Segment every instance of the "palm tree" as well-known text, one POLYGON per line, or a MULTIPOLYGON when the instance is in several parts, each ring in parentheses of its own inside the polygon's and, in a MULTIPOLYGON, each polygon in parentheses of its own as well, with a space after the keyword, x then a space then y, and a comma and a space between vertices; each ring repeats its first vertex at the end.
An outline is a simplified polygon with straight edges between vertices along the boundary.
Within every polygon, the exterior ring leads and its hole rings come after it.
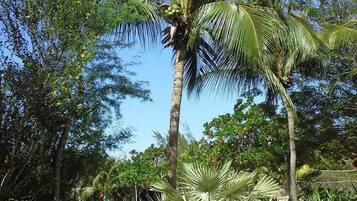
POLYGON ((320 53, 321 48, 326 46, 320 34, 314 31, 306 20, 289 12, 283 12, 284 8, 270 2, 276 12, 276 18, 283 22, 283 26, 280 32, 274 36, 274 43, 270 48, 274 50, 268 55, 261 54, 261 61, 255 64, 251 64, 250 68, 247 68, 247 63, 241 63, 239 59, 235 60, 237 53, 232 51, 232 61, 223 64, 212 70, 204 71, 196 78, 197 82, 189 89, 199 94, 204 88, 208 88, 223 92, 237 92, 253 88, 259 83, 265 83, 267 90, 267 100, 274 100, 280 96, 286 110, 288 119, 289 149, 290 153, 289 172, 289 196, 291 200, 297 201, 296 174, 296 156, 295 133, 295 127, 296 115, 293 104, 288 94, 288 89, 292 84, 292 72, 307 73, 313 73, 312 67, 320 53), (256 69, 251 67, 255 65, 256 69))
POLYGON ((93 180, 92 185, 90 186, 85 187, 81 186, 81 184, 76 188, 73 189, 73 197, 78 200, 81 201, 85 201, 92 197, 97 193, 98 195, 98 199, 99 201, 103 201, 105 197, 110 199, 113 200, 114 198, 114 194, 115 190, 119 187, 120 183, 119 176, 120 178, 120 173, 117 165, 113 165, 110 169, 109 171, 102 171, 97 174, 93 180))
POLYGON ((129 0, 124 2, 133 7, 133 10, 142 16, 146 16, 142 20, 130 23, 120 25, 118 31, 127 33, 128 39, 138 37, 140 41, 144 43, 157 40, 162 25, 167 24, 169 26, 163 29, 164 36, 162 40, 164 46, 172 48, 175 56, 174 64, 175 68, 170 117, 168 151, 168 177, 171 185, 175 187, 176 179, 177 148, 178 142, 181 99, 184 85, 190 88, 196 81, 197 75, 202 71, 213 69, 218 61, 221 63, 230 62, 225 55, 227 55, 225 50, 229 49, 239 53, 239 58, 241 62, 257 63, 261 55, 272 50, 268 48, 271 43, 279 23, 264 9, 236 3, 230 1, 208 0, 201 0, 197 1, 189 0, 172 0, 170 5, 160 4, 156 2, 136 0, 129 0), (223 50, 224 46, 230 47, 223 50))
POLYGON ((156 183, 152 186, 152 189, 157 192, 163 193, 162 198, 163 201, 221 201, 258 200, 269 198, 277 194, 279 188, 276 182, 264 175, 259 177, 255 172, 251 173, 245 172, 236 172, 230 169, 231 164, 229 161, 220 168, 209 167, 196 164, 185 164, 183 170, 183 174, 177 190, 168 183, 163 181, 156 183))
MULTIPOLYGON (((304 75, 311 75, 320 71, 312 69, 318 67, 319 67, 317 60, 325 45, 321 38, 321 35, 315 31, 303 17, 296 16, 289 12, 285 13, 282 12, 283 8, 281 7, 278 11, 280 17, 285 23, 287 29, 279 40, 276 41, 277 49, 276 53, 272 55, 273 57, 271 76, 276 77, 276 81, 270 84, 274 85, 270 88, 268 96, 281 96, 281 94, 288 94, 288 90, 292 84, 292 75, 294 72, 304 75)), ((289 146, 290 155, 289 170, 289 196, 292 201, 297 201, 296 170, 296 144, 295 129, 296 115, 293 103, 288 95, 286 97, 282 96, 282 101, 286 110, 288 122, 289 146)))

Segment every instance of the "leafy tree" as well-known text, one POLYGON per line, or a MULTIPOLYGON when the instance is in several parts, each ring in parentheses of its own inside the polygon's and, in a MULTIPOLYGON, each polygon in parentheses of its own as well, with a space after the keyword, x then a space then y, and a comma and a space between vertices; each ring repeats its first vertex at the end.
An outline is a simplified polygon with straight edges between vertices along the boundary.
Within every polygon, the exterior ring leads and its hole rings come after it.
POLYGON ((313 164, 316 168, 323 169, 334 169, 347 168, 340 163, 344 160, 351 158, 356 158, 353 154, 353 146, 357 143, 355 139, 356 133, 355 127, 357 118, 355 114, 356 87, 348 80, 341 79, 332 91, 330 85, 325 84, 336 78, 336 74, 341 71, 339 66, 329 66, 330 71, 319 79, 314 79, 313 82, 306 82, 299 86, 298 90, 292 93, 292 97, 296 105, 299 117, 299 126, 297 134, 298 139, 298 152, 306 151, 308 153, 313 153, 314 157, 302 157, 301 162, 305 161, 306 163, 313 164), (309 135, 310 137, 302 137, 302 135, 309 135))
MULTIPOLYGON (((216 166, 227 160, 231 160, 233 169, 252 171, 250 170, 255 169, 270 175, 277 179, 281 185, 285 185, 287 181, 286 169, 288 168, 288 143, 286 134, 287 128, 286 124, 287 120, 283 113, 276 112, 276 108, 266 103, 255 104, 252 98, 248 98, 245 102, 239 100, 234 108, 234 113, 220 115, 204 124, 204 138, 190 145, 182 154, 181 160, 185 162, 216 166)), ((297 155, 301 156, 297 162, 298 167, 308 164, 315 169, 351 169, 348 159, 354 158, 353 151, 356 133, 354 128, 356 118, 354 113, 349 109, 344 109, 344 104, 351 105, 355 96, 338 90, 330 97, 327 85, 316 86, 316 79, 310 86, 305 83, 302 88, 290 94, 296 106, 297 113, 300 117, 299 126, 296 130, 297 155)))
POLYGON ((191 145, 185 150, 183 160, 187 162, 199 163, 207 165, 217 166, 228 160, 232 161, 232 168, 234 169, 251 171, 256 170, 274 176, 274 178, 279 179, 279 183, 284 184, 286 180, 286 160, 288 154, 286 150, 288 146, 286 132, 287 128, 284 126, 286 119, 281 115, 276 113, 274 107, 265 103, 257 104, 253 104, 253 98, 248 98, 247 101, 238 100, 234 108, 234 112, 230 115, 229 113, 217 116, 210 121, 204 124, 204 138, 200 141, 191 145))
MULTIPOLYGON (((118 146, 118 142, 130 138, 130 132, 126 130, 118 131, 117 135, 105 135, 104 130, 110 124, 111 120, 109 113, 113 109, 119 113, 120 102, 129 96, 145 100, 149 100, 149 91, 143 88, 145 83, 132 81, 129 77, 133 74, 125 70, 125 66, 118 56, 113 56, 111 52, 121 43, 107 43, 99 40, 100 36, 111 30, 116 24, 124 19, 133 21, 134 17, 128 17, 131 12, 124 4, 118 11, 111 7, 114 2, 84 1, 11 1, 3 0, 0 5, 1 47, 1 105, 1 152, 1 183, 0 192, 3 199, 14 198, 29 200, 50 200, 49 195, 53 192, 54 200, 60 200, 65 191, 61 186, 74 183, 70 177, 66 182, 61 177, 63 169, 63 158, 70 159, 65 154, 72 154, 77 157, 94 156, 104 160, 106 156, 104 149, 118 146), (27 190, 34 186, 38 186, 37 190, 27 190), (53 182, 54 188, 50 187, 53 182)), ((81 163, 75 163, 83 167, 81 163)))
POLYGON ((165 161, 165 146, 155 147, 152 145, 143 152, 136 152, 135 150, 131 151, 131 158, 128 160, 108 160, 107 163, 99 173, 95 177, 92 182, 89 182, 87 186, 80 183, 74 190, 74 197, 81 200, 88 200, 94 196, 98 196, 99 200, 103 200, 104 197, 111 200, 126 199, 131 199, 135 197, 137 199, 154 199, 155 195, 149 191, 152 182, 158 181, 162 178, 165 171, 167 171, 167 164, 165 161))
MULTIPOLYGON (((315 3, 311 2, 307 3, 304 9, 306 16, 313 22, 322 24, 324 31, 322 36, 330 50, 327 55, 323 56, 323 72, 316 77, 308 77, 307 81, 300 85, 299 91, 294 96, 304 95, 308 101, 303 103, 299 98, 294 98, 303 105, 312 103, 312 101, 321 108, 324 108, 319 115, 318 111, 315 117, 311 117, 310 114, 304 112, 303 116, 307 115, 311 118, 318 119, 317 125, 324 122, 322 127, 327 127, 326 132, 321 131, 317 132, 330 137, 336 135, 341 136, 340 140, 353 138, 351 132, 347 131, 348 125, 352 125, 355 118, 349 114, 354 111, 354 104, 350 101, 354 99, 356 86, 356 53, 357 27, 355 21, 355 6, 356 2, 351 0, 343 1, 319 1, 315 3), (346 135, 344 134, 346 128, 346 135), (343 108, 349 108, 348 110, 343 108)), ((312 110, 319 110, 317 106, 309 105, 312 110)), ((303 111, 309 110, 307 106, 303 111)), ((333 154, 324 157, 334 156, 333 154)), ((343 143, 348 144, 348 140, 343 143)), ((331 142, 339 143, 334 140, 331 142)), ((337 153, 346 153, 343 151, 337 153)), ((338 157, 343 157, 338 154, 338 157)), ((339 150, 346 150, 342 148, 339 150)))

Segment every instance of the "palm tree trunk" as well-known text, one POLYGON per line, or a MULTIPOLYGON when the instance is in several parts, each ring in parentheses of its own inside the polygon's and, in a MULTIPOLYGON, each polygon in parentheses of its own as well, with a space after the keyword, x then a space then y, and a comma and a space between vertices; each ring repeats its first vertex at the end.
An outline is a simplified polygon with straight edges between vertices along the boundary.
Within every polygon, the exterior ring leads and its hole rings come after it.
POLYGON ((291 201, 298 201, 297 196, 296 174, 296 154, 295 135, 295 120, 294 111, 292 106, 286 103, 285 102, 286 111, 287 109, 288 125, 289 141, 290 149, 290 153, 289 182, 289 196, 291 201))
POLYGON ((54 190, 54 200, 56 201, 60 201, 61 199, 60 194, 61 196, 61 176, 62 158, 63 152, 67 141, 69 130, 69 126, 66 125, 62 134, 59 141, 57 148, 55 160, 55 172, 54 183, 55 181, 54 190))
POLYGON ((175 64, 174 83, 173 87, 171 107, 170 116, 169 139, 168 146, 168 175, 169 183, 174 187, 176 187, 176 177, 177 155, 177 147, 178 143, 179 127, 180 111, 181 101, 183 86, 184 62, 185 54, 185 49, 183 45, 177 50, 175 64))

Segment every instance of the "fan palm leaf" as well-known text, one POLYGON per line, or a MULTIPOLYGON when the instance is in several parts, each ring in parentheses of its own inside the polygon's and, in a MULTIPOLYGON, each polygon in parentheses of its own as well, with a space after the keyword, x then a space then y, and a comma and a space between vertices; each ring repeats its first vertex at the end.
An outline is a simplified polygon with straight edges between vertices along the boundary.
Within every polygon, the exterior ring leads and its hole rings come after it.
POLYGON ((176 191, 176 189, 171 186, 168 182, 160 181, 162 182, 158 182, 152 185, 152 190, 163 194, 162 196, 162 200, 165 201, 185 201, 187 200, 184 195, 176 191))
POLYGON ((252 194, 252 197, 257 198, 262 198, 271 197, 275 195, 276 195, 276 189, 278 189, 278 186, 276 182, 272 179, 264 175, 262 178, 260 178, 256 185, 254 187, 251 194, 252 194))
POLYGON ((185 164, 184 166, 182 178, 178 190, 176 190, 167 183, 165 182, 160 182, 153 185, 152 190, 163 193, 163 200, 178 201, 227 201, 250 200, 259 200, 268 198, 274 196, 278 190, 278 185, 273 180, 266 176, 264 176, 259 179, 256 173, 240 172, 236 172, 230 169, 231 162, 229 162, 218 168, 209 167, 196 164, 185 164))

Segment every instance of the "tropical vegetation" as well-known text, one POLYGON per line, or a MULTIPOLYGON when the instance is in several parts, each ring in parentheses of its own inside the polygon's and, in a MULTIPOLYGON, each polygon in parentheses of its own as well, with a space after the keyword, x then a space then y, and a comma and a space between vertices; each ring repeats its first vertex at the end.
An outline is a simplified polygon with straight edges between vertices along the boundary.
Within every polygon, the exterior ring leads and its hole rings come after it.
POLYGON ((356 0, 232 0, 174 0, 170 1, 156 0, 0 0, 0 200, 56 200, 136 200, 264 200, 287 196, 292 200, 356 200, 357 162, 357 45, 356 0), (140 58, 125 61, 127 49, 172 49, 173 81, 168 131, 154 131, 152 135, 157 142, 141 150, 134 150, 121 157, 114 154, 121 146, 135 139, 135 125, 130 129, 118 123, 124 118, 121 109, 124 102, 135 99, 145 102, 155 101, 155 96, 151 95, 149 82, 135 78, 134 66, 140 65, 140 58), (204 92, 217 97, 230 96, 238 97, 232 112, 216 116, 203 124, 202 133, 192 133, 189 128, 193 124, 180 122, 182 95, 199 99, 204 92))
POLYGON ((183 192, 179 192, 169 184, 165 182, 160 182, 153 184, 153 190, 162 193, 163 193, 161 200, 181 201, 188 200, 213 200, 211 201, 220 200, 260 200, 274 196, 279 191, 278 184, 268 177, 264 175, 259 178, 254 172, 250 173, 241 171, 237 172, 230 170, 231 163, 227 162, 221 167, 215 168, 194 164, 184 164, 183 173, 181 185, 177 188, 183 192))

